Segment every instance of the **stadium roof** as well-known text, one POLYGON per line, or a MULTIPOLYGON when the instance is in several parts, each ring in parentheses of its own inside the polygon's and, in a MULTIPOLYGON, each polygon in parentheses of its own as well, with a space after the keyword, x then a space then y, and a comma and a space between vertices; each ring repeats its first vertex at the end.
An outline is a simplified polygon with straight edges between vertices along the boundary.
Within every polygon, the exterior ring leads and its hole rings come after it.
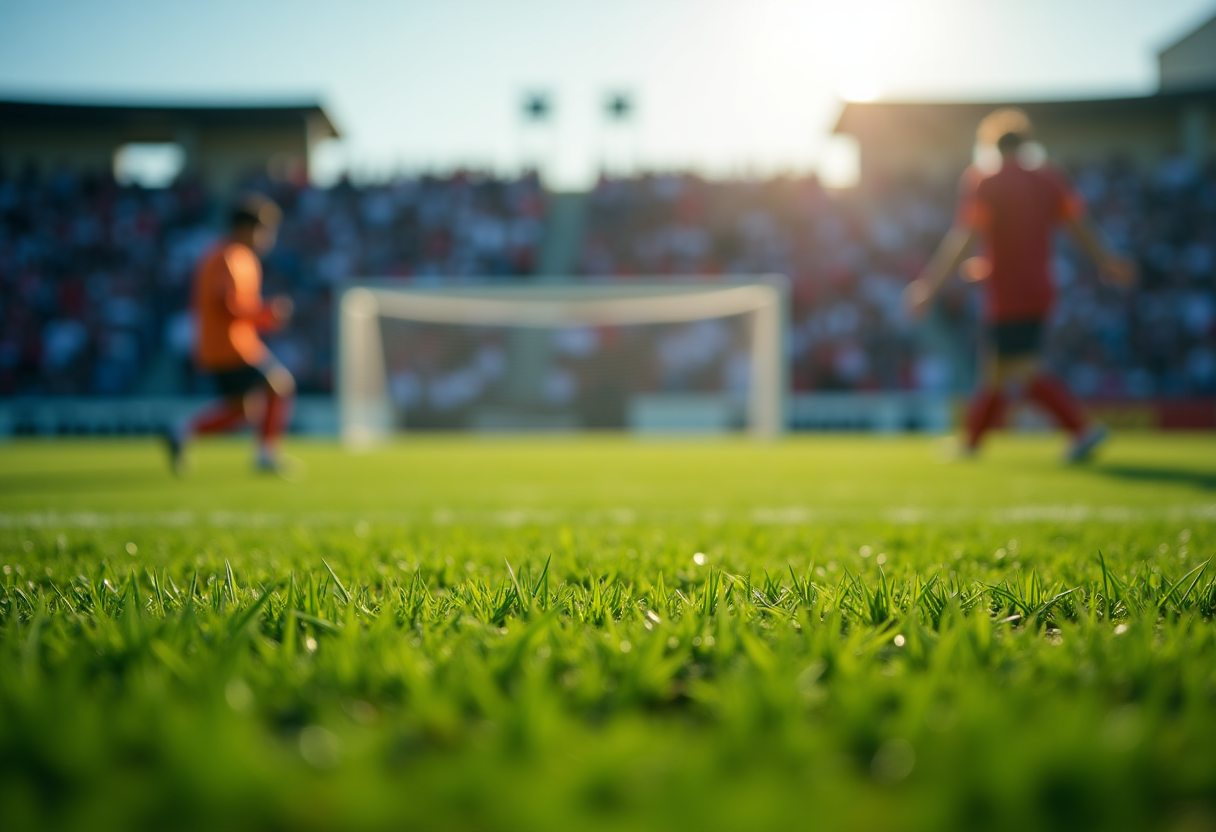
POLYGON ((1216 13, 1159 52, 1158 57, 1160 87, 1164 90, 1182 89, 1206 86, 1216 83, 1216 13))
POLYGON ((1068 100, 961 102, 882 101, 878 102, 847 102, 833 129, 834 133, 856 135, 872 126, 876 120, 886 126, 897 123, 922 125, 929 127, 947 120, 970 118, 977 122, 994 109, 1001 107, 1017 107, 1022 109, 1034 120, 1080 120, 1097 116, 1125 116, 1176 111, 1180 104, 1198 100, 1216 103, 1216 84, 1204 88, 1162 92, 1149 96, 1068 100))
POLYGON ((188 121, 201 125, 223 127, 279 126, 298 123, 307 117, 321 134, 316 138, 339 138, 340 133, 319 103, 311 102, 264 104, 210 105, 132 103, 61 103, 41 101, 0 100, 0 124, 55 127, 113 127, 140 126, 188 121))

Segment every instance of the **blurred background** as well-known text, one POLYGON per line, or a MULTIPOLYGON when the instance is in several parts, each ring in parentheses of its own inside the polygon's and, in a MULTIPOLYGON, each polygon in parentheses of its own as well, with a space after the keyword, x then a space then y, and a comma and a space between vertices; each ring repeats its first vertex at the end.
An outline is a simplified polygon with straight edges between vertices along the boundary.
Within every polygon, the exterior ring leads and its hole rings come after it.
MULTIPOLYGON (((976 288, 956 283, 928 322, 913 327, 899 300, 950 225, 959 175, 972 159, 974 127, 986 112, 1009 102, 1026 109, 1050 158, 1070 174, 1112 243, 1139 262, 1143 281, 1133 292, 1112 292, 1065 239, 1056 252, 1060 299, 1049 335, 1048 360, 1099 417, 1116 427, 1216 428, 1216 7, 1208 0, 1089 2, 923 0, 839 2, 646 0, 291 3, 0 2, 0 435, 147 433, 214 393, 190 365, 189 282, 199 257, 221 233, 227 202, 243 189, 265 192, 285 209, 278 247, 265 259, 266 291, 290 293, 298 311, 292 326, 269 341, 301 386, 294 430, 335 434, 335 294, 346 281, 375 278, 411 287, 615 284, 698 280, 710 285, 773 272, 788 277, 789 426, 794 429, 945 430, 974 379, 978 316, 976 288)), ((529 339, 498 327, 394 323, 383 328, 389 391, 407 429, 733 429, 747 380, 745 322, 727 317, 679 325, 552 329, 529 339)))

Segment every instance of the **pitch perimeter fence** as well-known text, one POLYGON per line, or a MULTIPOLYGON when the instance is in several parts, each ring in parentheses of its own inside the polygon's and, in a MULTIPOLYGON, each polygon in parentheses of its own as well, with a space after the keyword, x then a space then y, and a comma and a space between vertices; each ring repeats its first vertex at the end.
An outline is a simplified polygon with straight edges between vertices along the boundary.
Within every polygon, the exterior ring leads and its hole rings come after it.
MULTIPOLYGON (((156 433, 164 426, 185 419, 209 400, 201 397, 29 397, 0 401, 0 437, 138 436, 156 433)), ((914 432, 943 433, 959 422, 963 401, 949 395, 884 392, 797 394, 788 398, 787 424, 792 431, 851 431, 885 433, 914 432)), ((725 396, 656 394, 637 398, 630 403, 625 430, 640 433, 725 433, 737 428, 743 403, 725 396)), ((1184 400, 1092 401, 1085 406, 1096 418, 1117 429, 1168 430, 1216 430, 1216 399, 1184 400)), ((294 434, 322 437, 336 437, 339 427, 337 402, 332 396, 301 396, 295 406, 291 428, 294 434)), ((484 414, 467 425, 470 432, 580 431, 575 420, 541 420, 530 426, 521 420, 491 418, 495 414, 484 414)), ((1014 408, 1008 424, 1015 429, 1037 430, 1051 427, 1041 415, 1027 408, 1014 408)))

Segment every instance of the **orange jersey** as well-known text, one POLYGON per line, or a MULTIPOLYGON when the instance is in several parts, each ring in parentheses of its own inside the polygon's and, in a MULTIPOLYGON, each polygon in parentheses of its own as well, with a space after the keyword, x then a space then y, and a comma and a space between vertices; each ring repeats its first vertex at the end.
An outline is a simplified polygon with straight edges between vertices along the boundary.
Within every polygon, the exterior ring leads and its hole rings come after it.
POLYGON ((202 259, 194 280, 192 302, 197 328, 195 357, 200 368, 207 370, 222 370, 259 363, 266 357, 267 350, 257 331, 270 323, 269 310, 263 306, 261 294, 262 271, 257 255, 244 244, 228 240, 217 245, 202 259))

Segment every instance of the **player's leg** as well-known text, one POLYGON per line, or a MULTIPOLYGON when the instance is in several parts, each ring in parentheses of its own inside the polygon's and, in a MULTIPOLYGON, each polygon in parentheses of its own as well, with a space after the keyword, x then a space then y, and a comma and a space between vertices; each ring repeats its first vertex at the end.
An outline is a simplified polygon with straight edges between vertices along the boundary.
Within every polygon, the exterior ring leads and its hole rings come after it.
POLYGON ((1006 329, 1001 357, 1006 387, 1015 386, 1030 400, 1050 414, 1058 424, 1072 436, 1072 442, 1065 458, 1069 463, 1083 461, 1106 437, 1106 428, 1090 423, 1079 402, 1061 380, 1043 367, 1040 358, 1045 327, 1043 321, 1023 321, 1009 325, 1006 329))
POLYGON ((186 425, 186 438, 193 436, 228 432, 236 429, 246 423, 246 409, 243 395, 222 398, 194 416, 186 425))
POLYGON ((1078 401, 1058 377, 1048 371, 1040 369, 1028 381, 1025 388, 1026 396, 1052 415, 1060 426, 1069 432, 1074 438, 1081 435, 1088 426, 1088 421, 1078 401))
POLYGON ((1006 388, 1011 370, 1006 354, 1007 350, 1005 331, 1002 324, 995 324, 986 332, 981 381, 969 405, 966 418, 966 436, 964 442, 964 452, 971 455, 977 452, 985 435, 1002 420, 1007 404, 1006 388))
POLYGON ((1035 371, 1038 365, 1032 357, 1002 355, 998 344, 994 344, 993 349, 986 358, 982 383, 971 401, 967 417, 967 449, 973 453, 977 450, 985 434, 1001 422, 1006 412, 1011 390, 1020 388, 1035 371))
POLYGON ((295 395, 295 382, 289 371, 277 362, 271 361, 260 367, 264 380, 265 405, 258 431, 258 445, 257 466, 263 470, 279 471, 282 459, 279 448, 281 438, 289 423, 295 395))
POLYGON ((1067 463, 1084 462, 1107 437, 1108 432, 1105 426, 1092 422, 1084 412, 1078 400, 1059 378, 1045 370, 1040 370, 1029 381, 1026 387, 1027 397, 1051 413, 1059 425, 1070 433, 1072 440, 1064 458, 1067 463))
POLYGON ((991 370, 987 370, 980 385, 970 401, 966 416, 966 434, 964 442, 964 451, 969 454, 977 452, 985 435, 1001 421, 1006 405, 1006 397, 998 376, 991 370))
POLYGON ((249 422, 248 396, 263 383, 263 374, 255 367, 245 365, 212 373, 212 380, 223 398, 195 416, 186 424, 186 437, 228 432, 243 426, 249 422))
POLYGON ((249 367, 240 367, 213 373, 212 378, 222 397, 193 416, 184 423, 169 427, 163 432, 172 470, 179 475, 184 473, 186 466, 186 451, 190 440, 196 436, 230 432, 248 424, 247 407, 247 394, 261 382, 262 376, 249 367))

